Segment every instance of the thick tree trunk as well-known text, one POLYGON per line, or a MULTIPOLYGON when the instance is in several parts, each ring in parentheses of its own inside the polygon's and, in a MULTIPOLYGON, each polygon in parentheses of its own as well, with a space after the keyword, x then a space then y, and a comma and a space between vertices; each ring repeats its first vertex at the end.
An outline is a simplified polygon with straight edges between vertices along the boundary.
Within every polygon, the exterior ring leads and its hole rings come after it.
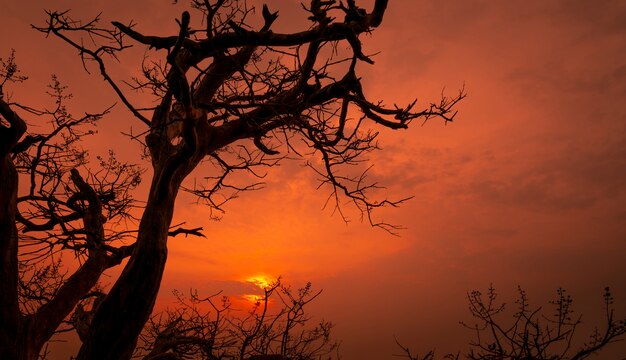
POLYGON ((5 154, 0 161, 0 207, 0 359, 18 359, 19 339, 22 332, 21 321, 17 292, 18 280, 18 266, 17 259, 18 243, 17 230, 15 222, 17 207, 17 192, 18 178, 16 170, 9 154, 5 154))
POLYGON ((36 360, 45 341, 38 345, 33 343, 33 335, 30 331, 30 320, 22 315, 19 307, 18 288, 18 237, 16 223, 18 180, 18 175, 10 155, 5 155, 0 162, 0 213, 0 359, 31 360, 36 360))
POLYGON ((18 180, 18 175, 11 156, 11 150, 26 131, 26 124, 9 106, 0 95, 0 114, 10 127, 0 124, 0 359, 17 359, 22 338, 22 321, 18 298, 18 239, 16 223, 18 180))
POLYGON ((189 171, 177 171, 183 166, 170 164, 156 169, 148 199, 140 224, 135 249, 122 273, 104 300, 99 306, 90 327, 88 338, 83 344, 78 355, 78 360, 101 359, 120 360, 130 358, 136 345, 138 336, 151 314, 158 293, 167 256, 167 240, 169 228, 173 214, 175 199, 181 182, 189 171))

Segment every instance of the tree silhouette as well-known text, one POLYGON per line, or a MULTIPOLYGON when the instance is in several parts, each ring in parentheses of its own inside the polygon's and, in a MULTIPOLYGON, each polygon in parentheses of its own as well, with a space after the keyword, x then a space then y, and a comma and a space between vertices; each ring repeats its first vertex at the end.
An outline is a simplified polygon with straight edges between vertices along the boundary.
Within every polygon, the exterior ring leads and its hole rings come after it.
MULTIPOLYGON (((545 313, 542 307, 534 308, 530 306, 527 294, 522 288, 518 286, 518 297, 515 303, 517 307, 511 322, 501 319, 505 311, 505 304, 498 302, 496 290, 491 286, 484 297, 480 290, 468 293, 469 310, 476 324, 460 323, 475 334, 474 339, 469 342, 469 350, 462 358, 475 360, 484 359, 501 359, 524 360, 528 359, 553 360, 570 359, 575 360, 584 359, 598 354, 611 343, 623 340, 626 333, 626 319, 616 319, 613 306, 614 300, 608 287, 604 289, 603 298, 604 323, 601 328, 596 327, 586 340, 580 342, 578 328, 582 322, 582 315, 577 315, 572 307, 574 299, 559 287, 555 300, 550 301, 551 313, 545 313)), ((435 360, 435 351, 430 351, 423 356, 413 355, 409 348, 397 343, 403 351, 402 356, 411 360, 435 360)), ((461 359, 461 354, 446 354, 443 359, 461 359)))
MULTIPOLYGON (((288 156, 320 159, 317 163, 306 161, 330 190, 329 200, 338 208, 343 196, 352 202, 371 225, 393 232, 396 226, 373 218, 372 211, 383 206, 395 206, 405 200, 371 199, 371 192, 379 186, 367 180, 367 170, 356 175, 346 168, 363 163, 365 155, 377 148, 377 128, 404 129, 414 120, 440 119, 453 121, 454 107, 464 96, 464 91, 416 110, 416 100, 404 107, 384 105, 367 97, 356 70, 361 63, 373 64, 372 58, 365 54, 359 36, 374 30, 383 20, 388 0, 376 0, 371 11, 358 7, 355 0, 345 2, 312 0, 304 8, 310 22, 301 32, 277 33, 270 30, 279 15, 264 5, 259 14, 243 0, 191 1, 197 26, 193 25, 191 13, 184 11, 178 21, 179 33, 168 37, 142 34, 134 24, 113 23, 111 28, 101 26, 98 18, 85 22, 73 20, 68 12, 47 12, 47 23, 34 29, 57 38, 78 51, 87 71, 94 66, 146 131, 129 136, 142 143, 153 170, 149 192, 136 229, 128 230, 115 225, 132 214, 128 208, 134 206, 129 192, 137 183, 140 170, 112 159, 102 161, 101 168, 84 179, 76 168, 85 160, 75 148, 65 155, 58 150, 72 145, 85 134, 76 132, 79 127, 97 120, 108 111, 74 120, 61 105, 63 98, 60 85, 54 85, 59 109, 52 113, 40 113, 7 101, 1 101, 2 172, 0 202, 2 272, 0 276, 2 325, 1 346, 5 358, 35 358, 44 343, 79 302, 95 293, 90 293, 102 271, 129 256, 129 261, 107 295, 98 293, 89 313, 80 307, 74 320, 83 342, 78 359, 129 359, 132 355, 141 332, 153 311, 167 257, 167 237, 180 232, 198 233, 197 229, 173 231, 171 224, 176 196, 181 189, 199 196, 215 211, 241 191, 259 189, 259 183, 237 186, 225 180, 242 171, 261 177, 257 169, 272 166, 288 156), (54 273, 55 268, 19 270, 18 245, 30 230, 47 233, 33 242, 72 250, 85 261, 69 279, 54 273), (162 60, 143 59, 143 77, 125 81, 134 89, 151 93, 158 105, 148 108, 137 107, 107 69, 107 62, 129 48, 133 42, 155 50, 162 60), (27 316, 19 308, 19 272, 32 271, 44 282, 51 278, 57 289, 44 296, 44 303, 27 316), (16 108, 54 119, 51 131, 45 135, 30 135, 20 141, 26 130, 26 122, 12 110, 16 108), (182 183, 202 162, 214 172, 205 183, 186 189, 182 183), (30 180, 28 196, 18 198, 18 171, 21 167, 30 180), (112 241, 128 235, 134 238, 133 244, 115 248, 112 241), (46 147, 56 135, 69 144, 46 147), (22 212, 18 200, 29 202, 22 212)), ((5 82, 19 80, 12 61, 5 69, 5 82)), ((45 286, 35 285, 35 292, 45 293, 45 286)))
POLYGON ((321 291, 313 292, 310 283, 301 289, 293 290, 289 287, 282 285, 279 279, 264 288, 264 294, 258 297, 252 309, 247 312, 235 311, 228 297, 222 297, 218 294, 203 298, 194 290, 188 297, 179 292, 174 292, 178 300, 175 308, 153 316, 142 334, 135 356, 145 360, 198 358, 205 359, 241 359, 274 360, 293 359, 308 360, 328 358, 339 345, 330 338, 332 326, 330 322, 322 321, 312 327, 310 323, 311 318, 305 313, 305 307, 319 296, 321 291))
POLYGON ((60 327, 79 301, 91 291, 105 270, 120 263, 132 251, 132 246, 115 246, 113 241, 125 238, 130 232, 120 230, 119 224, 129 217, 134 201, 130 193, 140 181, 141 171, 134 166, 118 162, 112 152, 108 159, 100 159, 98 169, 91 173, 86 167, 86 152, 80 148, 79 141, 93 132, 88 127, 108 113, 108 109, 98 114, 89 114, 76 118, 68 112, 65 103, 70 96, 54 76, 48 90, 54 105, 51 110, 40 110, 10 101, 4 94, 5 84, 27 80, 19 73, 13 53, 5 60, 0 59, 0 113, 2 117, 0 136, 2 143, 2 160, 0 196, 2 222, 0 240, 2 255, 0 322, 0 357, 8 359, 36 358, 41 348, 60 327), (81 266, 69 276, 60 270, 61 253, 71 253, 80 260, 81 266), (41 120, 36 133, 28 131, 28 135, 21 139, 27 129, 26 123, 13 108, 41 120), (79 169, 86 169, 85 177, 81 176, 79 169), (18 180, 22 187, 18 197, 18 180))

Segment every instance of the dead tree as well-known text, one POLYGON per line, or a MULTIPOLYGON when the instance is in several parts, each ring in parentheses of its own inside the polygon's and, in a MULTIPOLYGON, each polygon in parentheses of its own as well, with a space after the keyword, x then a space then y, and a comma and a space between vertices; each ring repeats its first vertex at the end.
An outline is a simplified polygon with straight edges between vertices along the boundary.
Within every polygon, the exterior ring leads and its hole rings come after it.
POLYGON ((477 323, 473 325, 463 325, 475 332, 475 339, 470 342, 470 350, 465 357, 469 359, 489 359, 493 358, 514 359, 583 359, 598 353, 611 343, 622 339, 626 333, 626 320, 615 319, 612 296, 609 287, 605 288, 603 296, 604 303, 603 310, 605 317, 602 328, 596 328, 588 339, 578 346, 575 341, 578 327, 581 323, 581 316, 575 313, 572 306, 574 300, 562 289, 558 289, 556 298, 550 302, 552 314, 544 314, 541 307, 531 308, 526 292, 518 287, 519 295, 516 302, 517 308, 512 324, 506 324, 496 318, 505 310, 505 303, 497 303, 497 295, 493 287, 489 287, 486 299, 478 290, 468 294, 469 309, 477 323))
POLYGON ((363 64, 373 64, 373 59, 365 53, 359 36, 374 30, 383 20, 388 0, 377 0, 370 11, 359 7, 354 0, 345 2, 312 0, 304 7, 311 23, 301 31, 290 33, 275 33, 271 29, 279 14, 264 6, 259 14, 243 0, 193 0, 191 6, 199 16, 198 27, 192 25, 190 12, 185 11, 178 21, 179 32, 171 36, 156 36, 141 33, 135 25, 112 22, 113 28, 100 27, 97 19, 86 23, 72 20, 67 12, 49 12, 47 23, 36 29, 60 39, 78 51, 86 68, 95 63, 98 71, 136 118, 147 128, 144 142, 153 170, 149 194, 139 223, 133 250, 128 263, 96 311, 78 356, 79 359, 127 359, 131 357, 139 335, 150 316, 158 293, 167 256, 167 240, 176 198, 185 180, 203 160, 212 164, 214 173, 207 183, 187 190, 205 199, 213 209, 220 210, 220 205, 240 191, 259 188, 259 183, 245 186, 235 186, 225 180, 230 174, 245 170, 254 174, 258 167, 271 166, 288 154, 305 158, 318 157, 321 167, 308 162, 331 192, 330 200, 339 206, 341 196, 350 199, 372 225, 393 231, 393 225, 372 219, 372 210, 384 206, 395 206, 404 200, 373 200, 370 196, 378 184, 368 182, 366 171, 354 175, 345 168, 363 163, 365 155, 376 148, 377 128, 404 129, 414 120, 423 121, 436 117, 451 122, 455 116, 454 105, 464 97, 463 91, 451 98, 443 97, 440 101, 417 110, 415 101, 404 107, 385 105, 367 98, 356 69, 363 64), (163 60, 143 63, 144 79, 136 79, 136 88, 152 91, 159 105, 146 110, 135 105, 107 69, 107 58, 126 50, 129 39, 161 54, 163 60), (262 21, 257 28, 250 25, 255 18, 262 21), (230 196, 217 197, 230 189, 230 196))
POLYGON ((140 171, 135 167, 117 162, 113 157, 102 159, 99 170, 91 173, 86 166, 87 153, 78 146, 81 139, 92 131, 89 127, 107 113, 89 114, 77 118, 68 113, 65 103, 69 96, 54 76, 48 91, 55 103, 51 110, 38 110, 10 100, 4 93, 8 84, 25 80, 19 71, 12 53, 6 60, 0 59, 0 167, 0 255, 1 259, 0 288, 0 359, 37 359, 42 348, 55 332, 61 329, 76 305, 92 290, 105 270, 120 263, 130 253, 132 246, 121 246, 116 241, 124 237, 125 231, 120 231, 119 222, 129 218, 133 202, 129 192, 140 182, 140 171), (80 263, 77 270, 69 274, 61 270, 60 253, 71 253, 80 263), (37 132, 30 132, 21 113, 37 124, 37 132))
POLYGON ((202 358, 207 359, 274 360, 311 360, 329 357, 338 345, 330 336, 332 324, 323 320, 317 324, 311 324, 311 319, 306 313, 304 308, 322 292, 313 292, 310 284, 295 291, 281 284, 280 279, 264 289, 264 294, 258 297, 251 311, 234 310, 229 298, 217 294, 204 298, 193 290, 188 297, 176 291, 178 300, 174 308, 153 316, 141 336, 141 345, 135 355, 145 360, 202 358))
MULTIPOLYGON (((495 359, 528 360, 533 359, 546 360, 583 359, 600 354, 609 344, 623 340, 626 333, 626 319, 619 319, 615 317, 612 295, 609 288, 605 288, 603 299, 604 324, 600 327, 596 327, 586 341, 580 341, 579 327, 582 322, 582 315, 577 315, 572 307, 573 299, 562 289, 557 289, 557 297, 550 302, 551 313, 546 313, 542 307, 531 308, 526 292, 518 287, 519 296, 516 301, 517 310, 513 313, 512 321, 503 320, 502 316, 506 313, 505 304, 498 301, 495 289, 491 286, 484 297, 480 291, 468 292, 469 311, 476 322, 472 325, 462 322, 463 326, 474 333, 474 337, 469 343, 469 350, 463 355, 464 359, 476 360, 495 359)), ((436 360, 434 351, 430 351, 422 357, 411 353, 410 349, 398 343, 403 352, 400 356, 412 360, 436 360)), ((442 359, 460 359, 461 354, 446 354, 442 359)))
MULTIPOLYGON (((52 108, 41 110, 11 100, 3 94, 7 85, 27 79, 19 72, 13 53, 5 60, 0 59, 0 139, 3 145, 3 166, 0 176, 5 180, 0 187, 2 210, 0 217, 3 224, 0 239, 3 271, 0 275, 1 304, 0 315, 0 359, 37 359, 43 346, 56 332, 69 331, 78 323, 83 327, 90 325, 88 321, 69 322, 69 316, 78 304, 94 296, 94 287, 105 270, 117 265, 132 252, 135 232, 133 212, 137 207, 131 192, 140 183, 142 170, 136 166, 117 161, 112 151, 105 157, 98 157, 94 167, 88 161, 88 154, 80 145, 83 139, 93 133, 95 123, 108 113, 109 109, 99 113, 74 118, 65 105, 71 96, 54 75, 48 91, 53 101, 52 108), (60 258, 64 255, 72 257, 78 262, 77 270, 63 264, 60 258), (36 131, 30 131, 22 116, 29 118, 36 131)), ((180 233, 200 235, 199 229, 178 228, 169 232, 170 237, 180 233)))

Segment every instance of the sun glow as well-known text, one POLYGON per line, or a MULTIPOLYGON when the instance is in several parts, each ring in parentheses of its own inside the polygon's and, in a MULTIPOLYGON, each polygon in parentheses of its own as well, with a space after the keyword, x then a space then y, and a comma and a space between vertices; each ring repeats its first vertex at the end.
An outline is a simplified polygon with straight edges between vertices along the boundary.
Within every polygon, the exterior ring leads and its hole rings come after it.
POLYGON ((276 280, 268 276, 264 275, 258 275, 256 276, 248 277, 245 281, 254 285, 263 290, 264 290, 272 286, 276 281, 276 280))
POLYGON ((278 279, 264 274, 257 274, 259 275, 251 276, 245 278, 245 282, 252 285, 256 287, 264 292, 264 294, 245 294, 241 295, 242 298, 254 304, 258 304, 265 301, 265 296, 267 295, 267 291, 270 290, 278 284, 278 279))

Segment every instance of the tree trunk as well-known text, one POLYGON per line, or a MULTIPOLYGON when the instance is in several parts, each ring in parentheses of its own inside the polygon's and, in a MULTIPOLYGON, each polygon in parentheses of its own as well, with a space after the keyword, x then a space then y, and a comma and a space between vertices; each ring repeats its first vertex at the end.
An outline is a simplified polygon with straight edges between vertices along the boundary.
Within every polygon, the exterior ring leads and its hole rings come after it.
POLYGON ((99 306, 92 321, 87 339, 83 344, 78 355, 78 360, 101 359, 119 360, 131 358, 140 333, 152 312, 158 293, 167 257, 167 237, 174 209, 174 204, 179 187, 185 177, 197 163, 191 164, 186 160, 179 163, 172 158, 156 166, 148 200, 140 223, 135 249, 122 273, 104 300, 99 306))
POLYGON ((17 289, 18 283, 18 266, 17 259, 18 243, 17 230, 15 222, 17 207, 17 194, 18 176, 10 155, 6 153, 0 161, 0 281, 0 359, 17 359, 19 350, 19 339, 21 339, 21 316, 19 308, 17 289))

